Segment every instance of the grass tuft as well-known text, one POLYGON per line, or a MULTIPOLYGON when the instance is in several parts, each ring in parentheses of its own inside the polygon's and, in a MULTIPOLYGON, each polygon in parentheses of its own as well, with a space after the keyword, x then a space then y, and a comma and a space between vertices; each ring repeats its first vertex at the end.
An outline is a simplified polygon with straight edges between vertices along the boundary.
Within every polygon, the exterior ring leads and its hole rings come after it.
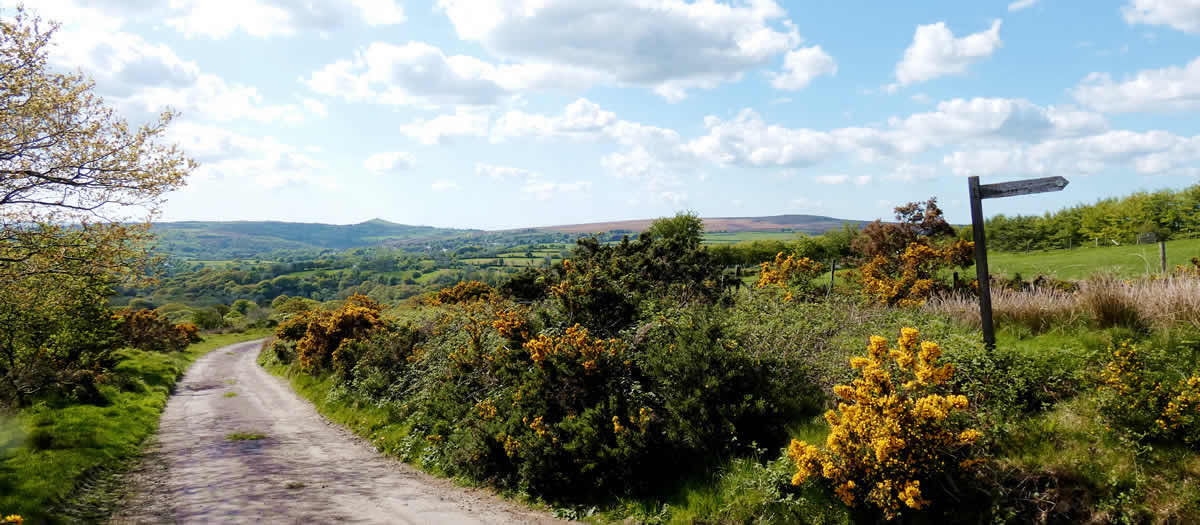
POLYGON ((265 439, 267 437, 265 434, 254 432, 234 432, 226 435, 226 441, 252 441, 265 439))

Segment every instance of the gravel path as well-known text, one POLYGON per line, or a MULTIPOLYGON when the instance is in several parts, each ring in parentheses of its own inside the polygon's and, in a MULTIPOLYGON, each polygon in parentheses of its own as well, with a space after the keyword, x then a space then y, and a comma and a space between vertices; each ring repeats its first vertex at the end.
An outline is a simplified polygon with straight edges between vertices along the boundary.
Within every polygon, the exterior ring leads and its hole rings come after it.
POLYGON ((141 465, 128 477, 129 498, 114 516, 113 523, 489 523, 560 523, 547 515, 501 500, 487 491, 460 488, 377 453, 369 444, 337 425, 327 422, 283 381, 255 364, 261 340, 220 348, 197 360, 180 381, 162 416, 158 437, 150 443, 141 465), (264 434, 261 440, 229 441, 227 435, 238 432, 264 434))

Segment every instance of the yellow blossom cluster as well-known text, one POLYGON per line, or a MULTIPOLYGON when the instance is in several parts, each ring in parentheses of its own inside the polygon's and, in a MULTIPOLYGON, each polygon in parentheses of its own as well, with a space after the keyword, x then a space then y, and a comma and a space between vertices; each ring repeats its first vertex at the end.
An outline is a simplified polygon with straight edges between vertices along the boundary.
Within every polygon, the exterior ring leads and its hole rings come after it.
POLYGON ((504 449, 507 456, 511 458, 516 456, 519 452, 521 447, 521 443, 511 436, 505 435, 497 436, 498 441, 502 443, 504 449))
POLYGON ((943 247, 935 247, 923 242, 912 242, 899 257, 888 258, 878 254, 862 268, 859 277, 865 293, 881 304, 906 307, 920 306, 930 297, 937 285, 935 278, 938 270, 947 266, 959 264, 969 260, 974 243, 961 240, 943 247))
POLYGON ((543 416, 537 416, 531 423, 528 418, 523 418, 523 423, 528 424, 530 429, 534 430, 538 437, 545 437, 550 433, 546 425, 545 425, 543 416))
POLYGON ((0 524, 9 524, 20 525, 24 523, 24 519, 19 515, 14 514, 5 516, 0 520, 0 524))
POLYGON ((1172 383, 1153 380, 1147 372, 1147 366, 1140 348, 1125 341, 1112 351, 1112 357, 1101 372, 1101 391, 1109 390, 1117 397, 1110 406, 1123 413, 1149 413, 1155 416, 1152 428, 1141 429, 1162 438, 1176 438, 1192 445, 1200 443, 1200 435, 1194 431, 1200 422, 1200 375, 1195 374, 1172 383))
POLYGON ((496 318, 492 321, 492 325, 499 333, 503 338, 521 340, 529 338, 529 329, 527 315, 527 310, 519 307, 509 309, 505 309, 496 313, 496 318))
POLYGON ((596 360, 605 356, 617 357, 624 349, 624 345, 619 339, 610 339, 606 340, 591 338, 587 329, 577 324, 566 330, 562 336, 550 336, 544 334, 526 342, 523 346, 530 354, 531 359, 540 365, 549 357, 559 355, 579 358, 586 370, 594 370, 596 366, 596 360))
POLYGON ((784 301, 789 301, 793 299, 792 285, 798 283, 807 283, 824 271, 823 265, 806 257, 797 257, 793 254, 784 257, 783 252, 778 252, 773 262, 764 262, 760 264, 761 272, 755 288, 763 288, 769 286, 775 286, 787 291, 784 301))
POLYGON ((967 409, 967 399, 960 395, 941 395, 931 391, 952 377, 954 367, 936 363, 942 351, 935 342, 922 342, 917 329, 903 328, 896 348, 890 348, 886 339, 876 336, 870 338, 867 357, 854 357, 849 364, 861 374, 848 385, 839 385, 833 390, 844 401, 824 415, 831 428, 823 450, 802 441, 792 440, 787 454, 797 468, 791 483, 798 485, 819 475, 829 481, 838 497, 849 507, 861 502, 878 507, 889 520, 898 516, 904 508, 920 509, 931 503, 922 495, 921 480, 930 480, 954 469, 970 468, 978 461, 962 458, 982 436, 977 430, 962 428, 951 420, 951 414, 967 409))
POLYGON ((431 305, 446 305, 470 302, 487 298, 493 295, 494 289, 483 282, 475 281, 461 281, 452 287, 441 290, 429 297, 426 301, 431 305))
POLYGON ((498 411, 490 399, 486 399, 479 402, 475 405, 476 412, 478 413, 479 417, 486 421, 494 419, 498 411))

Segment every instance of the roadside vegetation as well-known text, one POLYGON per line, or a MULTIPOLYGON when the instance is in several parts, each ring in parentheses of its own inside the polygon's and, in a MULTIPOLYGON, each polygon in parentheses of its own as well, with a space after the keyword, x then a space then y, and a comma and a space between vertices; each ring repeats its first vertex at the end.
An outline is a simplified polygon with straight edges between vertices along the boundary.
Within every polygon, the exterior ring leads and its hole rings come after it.
POLYGON ((979 341, 973 282, 947 274, 969 268, 971 245, 944 222, 934 200, 898 208, 895 222, 871 224, 844 244, 860 266, 829 291, 826 268, 799 249, 776 254, 758 267, 757 285, 743 288, 702 239, 700 220, 687 214, 660 220, 636 240, 613 245, 583 238, 563 263, 522 272, 499 287, 467 282, 391 310, 365 296, 282 320, 259 361, 287 378, 326 415, 373 441, 379 449, 430 470, 552 506, 561 516, 598 521, 840 523, 895 520, 925 522, 1185 522, 1200 519, 1200 456, 1191 437, 1200 414, 1200 307, 1200 266, 1182 265, 1166 273, 1125 280, 1101 274, 1082 282, 1043 278, 994 280, 1000 346, 991 352, 979 341))
POLYGON ((99 398, 89 404, 67 397, 40 398, 21 410, 0 416, 0 513, 22 515, 28 522, 92 520, 106 517, 106 507, 76 504, 74 499, 90 485, 101 483, 122 471, 139 455, 143 441, 157 430, 160 415, 176 381, 195 359, 220 347, 269 335, 269 331, 261 329, 240 333, 206 335, 205 341, 192 344, 181 351, 147 351, 128 347, 114 352, 115 362, 98 387, 99 398))

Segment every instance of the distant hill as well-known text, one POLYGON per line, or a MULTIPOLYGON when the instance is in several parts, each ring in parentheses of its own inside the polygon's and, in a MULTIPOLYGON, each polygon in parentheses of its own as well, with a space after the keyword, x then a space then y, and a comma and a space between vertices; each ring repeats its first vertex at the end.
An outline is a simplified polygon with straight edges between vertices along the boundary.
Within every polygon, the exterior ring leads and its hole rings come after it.
MULTIPOLYGON (((224 260, 259 257, 277 251, 341 250, 379 245, 415 249, 454 249, 464 244, 509 245, 554 242, 572 242, 579 235, 604 232, 621 232, 636 233, 646 230, 654 219, 618 221, 494 231, 443 228, 399 224, 379 219, 375 219, 358 224, 340 225, 270 221, 238 221, 228 222, 198 221, 154 223, 151 230, 158 235, 158 250, 166 254, 188 260, 224 260)), ((844 223, 860 225, 864 222, 809 215, 781 215, 766 217, 703 218, 707 232, 799 232, 818 234, 839 227, 844 223)))
POLYGON ((208 221, 166 222, 152 224, 152 231, 159 235, 159 248, 171 255, 200 260, 248 257, 279 250, 346 249, 367 246, 409 243, 450 238, 481 231, 397 224, 377 219, 357 224, 343 225, 265 221, 212 222, 208 221))
MULTIPOLYGON (((861 226, 869 221, 848 220, 816 215, 778 215, 761 217, 729 217, 703 218, 706 232, 767 232, 790 231, 812 234, 820 234, 832 229, 839 228, 845 223, 861 226)), ((537 228, 538 230, 571 233, 594 233, 624 230, 639 232, 646 230, 654 219, 633 220, 564 225, 537 228)))

